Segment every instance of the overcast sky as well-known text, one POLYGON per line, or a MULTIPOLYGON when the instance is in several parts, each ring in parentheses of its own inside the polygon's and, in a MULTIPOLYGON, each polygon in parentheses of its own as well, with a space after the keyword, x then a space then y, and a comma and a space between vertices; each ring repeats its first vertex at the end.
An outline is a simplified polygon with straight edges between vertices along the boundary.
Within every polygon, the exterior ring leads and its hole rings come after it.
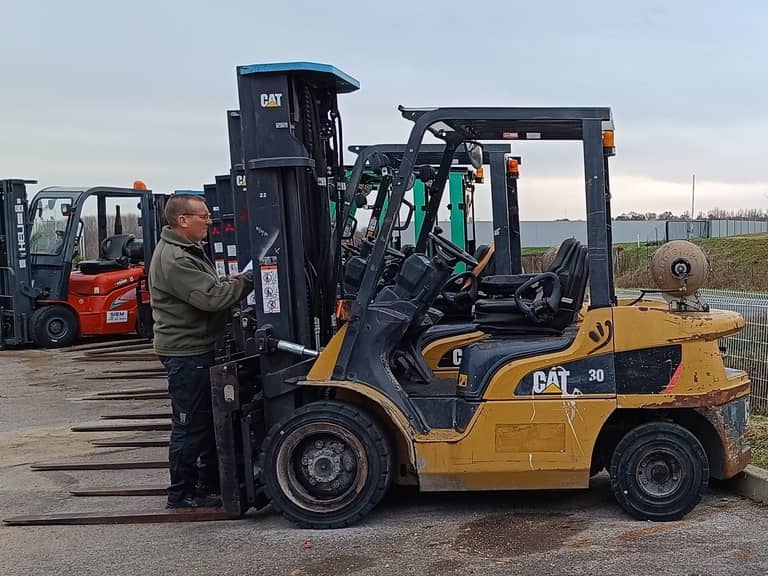
MULTIPOLYGON (((453 1, 300 1, 264 2, 167 0, 121 2, 72 0, 61 2, 0 0, 0 177, 37 178, 41 185, 129 185, 139 177, 157 191, 198 188, 229 168, 225 110, 237 107, 236 65, 299 60, 332 64, 361 81, 361 91, 340 98, 347 145, 405 141, 411 125, 396 112, 397 104, 412 106, 610 106, 615 117, 617 153, 611 168, 615 213, 690 209, 691 175, 696 174, 696 209, 768 208, 768 174, 763 156, 768 122, 766 24, 768 5, 761 2, 659 1, 629 2, 613 1, 459 2, 453 1)), ((584 214, 580 147, 539 142, 519 144, 513 151, 524 156, 520 187, 523 219, 578 217, 584 214)))

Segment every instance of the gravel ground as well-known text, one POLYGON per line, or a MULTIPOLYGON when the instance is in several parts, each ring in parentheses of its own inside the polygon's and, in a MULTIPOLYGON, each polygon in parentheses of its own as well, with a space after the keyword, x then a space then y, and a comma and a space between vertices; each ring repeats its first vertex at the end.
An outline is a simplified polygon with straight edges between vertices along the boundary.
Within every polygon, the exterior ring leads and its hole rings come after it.
MULTIPOLYGON (((42 527, 0 527, 0 575, 194 575, 199 574, 316 576, 394 574, 703 574, 768 574, 768 516, 762 507, 715 488, 684 521, 661 524, 634 521, 623 514, 613 500, 606 475, 597 476, 589 490, 577 491, 421 495, 411 490, 396 490, 360 525, 336 531, 299 530, 268 509, 240 520, 204 523, 42 527)), ((165 484, 166 470, 42 472, 31 471, 28 464, 41 461, 164 459, 165 449, 93 449, 89 440, 119 436, 141 437, 131 433, 73 433, 68 430, 74 424, 96 421, 101 414, 167 411, 167 401, 96 402, 77 400, 99 390, 163 386, 163 381, 92 381, 106 370, 150 366, 140 362, 78 362, 81 351, 0 351, 0 502, 3 517, 59 512, 122 510, 145 511, 162 508, 164 497, 104 498, 74 498, 67 492, 76 487, 165 484)))

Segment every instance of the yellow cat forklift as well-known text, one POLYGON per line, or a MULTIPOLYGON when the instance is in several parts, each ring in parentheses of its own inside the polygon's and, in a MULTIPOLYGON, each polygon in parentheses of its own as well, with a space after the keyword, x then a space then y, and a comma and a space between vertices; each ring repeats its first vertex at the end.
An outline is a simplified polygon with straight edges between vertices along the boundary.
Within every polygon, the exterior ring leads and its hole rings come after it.
POLYGON ((616 301, 611 263, 610 197, 607 159, 613 148, 613 124, 609 108, 460 108, 402 109, 403 116, 414 123, 401 164, 346 321, 338 323, 333 311, 340 296, 332 264, 338 257, 328 200, 344 204, 337 94, 355 91, 358 82, 331 66, 296 63, 238 68, 242 141, 256 302, 233 313, 240 339, 212 371, 213 404, 222 495, 226 512, 234 517, 268 502, 298 525, 316 528, 344 527, 366 517, 393 484, 415 484, 423 491, 452 491, 587 488, 592 474, 606 467, 618 503, 636 518, 663 521, 681 518, 698 503, 710 477, 728 479, 746 467, 751 454, 743 438, 748 423, 749 376, 724 367, 717 340, 741 329, 745 321, 737 313, 709 310, 690 290, 697 260, 672 250, 658 265, 661 274, 678 282, 663 292, 670 302, 616 301), (425 361, 414 342, 440 318, 433 305, 459 261, 474 267, 475 257, 431 230, 432 254, 413 251, 390 280, 382 280, 386 254, 424 135, 428 132, 446 142, 435 185, 444 185, 455 150, 463 145, 470 154, 482 153, 482 141, 581 141, 583 146, 588 246, 571 245, 554 270, 524 278, 513 275, 496 281, 507 288, 474 303, 474 315, 484 337, 464 349, 457 376, 424 381, 393 365, 393 353, 405 364, 425 361))

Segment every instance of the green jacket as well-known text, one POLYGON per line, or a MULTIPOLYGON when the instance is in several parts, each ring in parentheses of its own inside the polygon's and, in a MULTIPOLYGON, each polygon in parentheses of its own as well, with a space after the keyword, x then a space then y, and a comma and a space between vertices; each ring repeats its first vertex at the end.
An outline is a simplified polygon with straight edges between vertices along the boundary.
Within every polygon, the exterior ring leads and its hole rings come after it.
POLYGON ((200 244, 192 243, 166 225, 152 258, 149 270, 149 283, 154 330, 154 351, 161 356, 193 356, 213 351, 216 339, 223 333, 228 309, 240 300, 253 287, 252 276, 244 275, 229 279, 220 279, 200 244))

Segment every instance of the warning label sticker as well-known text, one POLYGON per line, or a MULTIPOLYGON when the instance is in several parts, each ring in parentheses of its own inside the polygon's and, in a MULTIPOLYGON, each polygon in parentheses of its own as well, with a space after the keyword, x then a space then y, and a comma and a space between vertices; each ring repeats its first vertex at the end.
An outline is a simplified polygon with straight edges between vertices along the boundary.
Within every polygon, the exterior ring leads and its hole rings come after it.
POLYGON ((262 265, 260 268, 261 278, 262 298, 263 310, 265 314, 276 313, 280 313, 279 287, 278 280, 278 269, 277 265, 262 265))
POLYGON ((218 277, 222 277, 226 276, 225 260, 221 259, 217 259, 215 262, 215 266, 218 277))

